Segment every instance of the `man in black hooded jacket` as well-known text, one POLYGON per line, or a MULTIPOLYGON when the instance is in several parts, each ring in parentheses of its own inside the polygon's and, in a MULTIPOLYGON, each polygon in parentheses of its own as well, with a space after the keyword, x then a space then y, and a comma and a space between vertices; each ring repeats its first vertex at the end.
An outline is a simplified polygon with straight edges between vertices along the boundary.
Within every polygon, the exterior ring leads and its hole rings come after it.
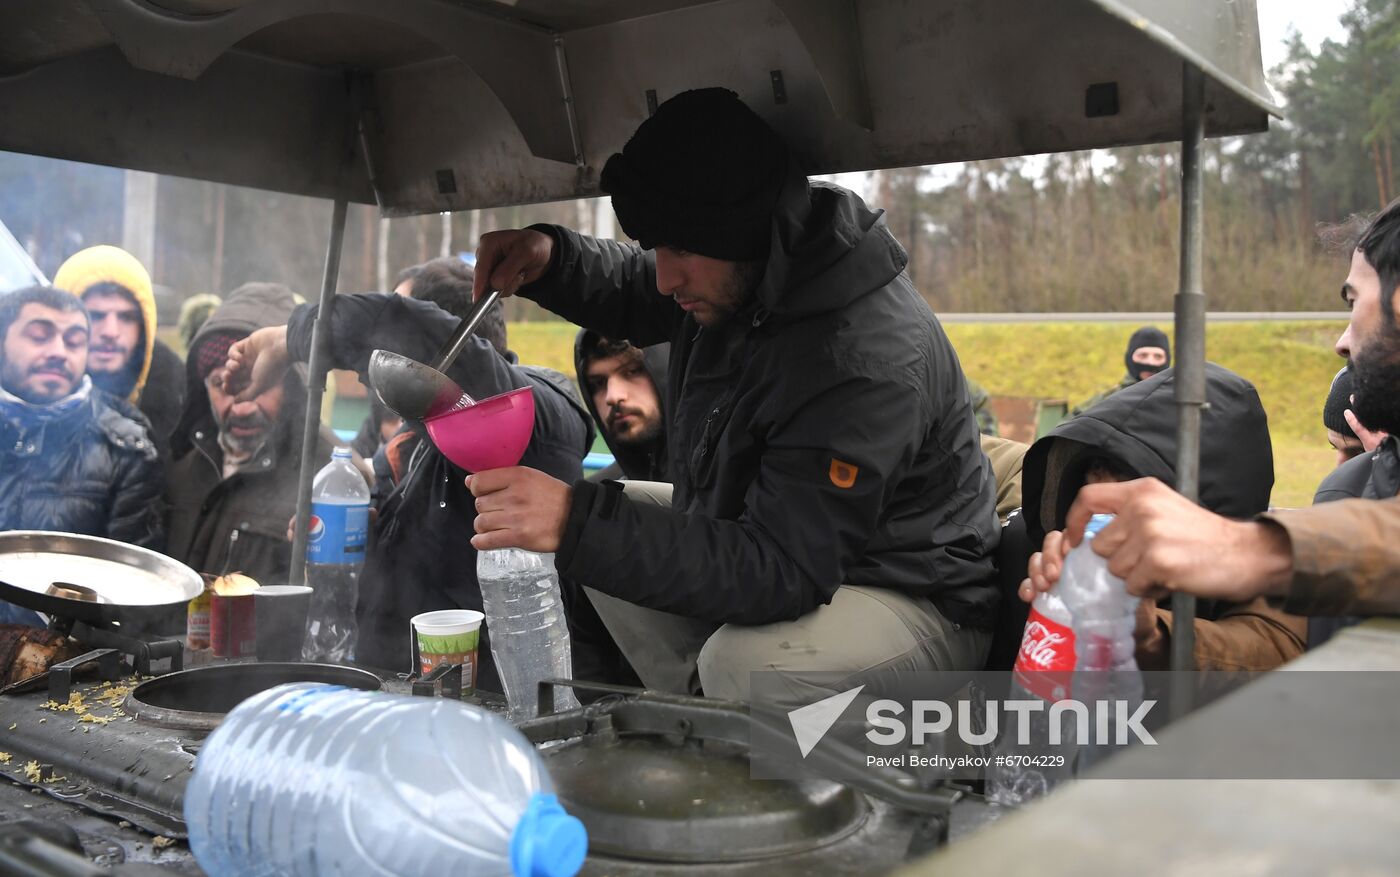
MULTIPOLYGON (((825 690, 814 674, 829 670, 877 686, 883 672, 981 667, 996 599, 992 557, 999 536, 994 489, 960 363, 940 325, 903 270, 908 258, 877 213, 846 189, 806 180, 781 139, 730 91, 704 88, 666 101, 603 170, 601 180, 622 226, 641 246, 621 245, 550 226, 484 235, 478 254, 477 295, 490 286, 522 294, 584 327, 643 346, 671 340, 668 443, 674 489, 668 504, 637 501, 635 483, 561 483, 521 468, 479 473, 469 482, 479 507, 474 545, 554 550, 561 574, 629 604, 639 618, 652 609, 692 622, 692 644, 669 642, 678 657, 698 662, 699 685, 706 695, 745 699, 752 670, 781 670, 798 700, 825 690)), ((633 660, 644 679, 658 667, 633 660)), ((605 617, 625 652, 626 634, 605 617)), ((657 629, 631 624, 657 641, 657 629)))

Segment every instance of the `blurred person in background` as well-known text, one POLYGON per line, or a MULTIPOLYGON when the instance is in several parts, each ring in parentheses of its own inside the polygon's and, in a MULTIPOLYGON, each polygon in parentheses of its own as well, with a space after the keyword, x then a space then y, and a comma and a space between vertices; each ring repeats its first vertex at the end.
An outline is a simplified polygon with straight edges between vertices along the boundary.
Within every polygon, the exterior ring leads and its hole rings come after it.
MULTIPOLYGON (((278 283, 248 283, 234 290, 196 333, 187 358, 188 400, 171 444, 174 458, 169 489, 169 555, 204 573, 242 572, 265 584, 286 583, 291 563, 291 547, 284 537, 288 519, 295 515, 307 393, 305 371, 294 368, 254 398, 237 400, 222 388, 229 347, 258 329, 284 323, 296 305, 292 290, 278 283)), ((314 458, 318 467, 328 461, 335 441, 330 431, 322 426, 314 458)))
POLYGON ((201 293, 188 298, 182 303, 177 322, 177 332, 185 351, 188 352, 197 333, 210 316, 215 312, 222 303, 222 299, 218 296, 210 293, 201 293))
MULTIPOLYGON (((472 268, 457 256, 446 256, 404 269, 396 279, 394 294, 433 303, 459 319, 464 318, 471 308, 472 268)), ((384 456, 378 453, 404 425, 403 419, 382 404, 370 390, 371 409, 352 443, 353 449, 366 460, 374 460, 370 468, 377 483, 386 473, 384 456)), ((505 329, 502 311, 486 316, 493 328, 478 327, 476 333, 491 340, 499 332, 500 346, 503 350, 505 329)))
MULTIPOLYGON (((32 287, 0 296, 0 509, 0 530, 28 529, 57 531, 109 538, 149 548, 161 548, 163 532, 157 504, 164 485, 162 469, 144 417, 130 402, 97 389, 88 373, 89 319, 81 301, 67 292, 49 287, 32 287)), ((34 613, 0 602, 0 623, 42 624, 34 613)))
POLYGON ((1118 391, 1130 387, 1159 373, 1171 365, 1170 342, 1165 332, 1153 326, 1143 326, 1136 330, 1130 337, 1124 356, 1127 373, 1118 384, 1095 395, 1074 409, 1070 415, 1075 416, 1092 407, 1118 391))
POLYGON ((97 388, 135 404, 150 422, 150 434, 162 459, 168 461, 171 436, 179 420, 185 393, 184 368, 179 356, 156 337, 157 317, 152 281, 145 267, 133 255, 115 246, 101 245, 81 250, 67 259, 55 275, 53 285, 79 297, 87 308, 90 322, 88 373, 97 388))

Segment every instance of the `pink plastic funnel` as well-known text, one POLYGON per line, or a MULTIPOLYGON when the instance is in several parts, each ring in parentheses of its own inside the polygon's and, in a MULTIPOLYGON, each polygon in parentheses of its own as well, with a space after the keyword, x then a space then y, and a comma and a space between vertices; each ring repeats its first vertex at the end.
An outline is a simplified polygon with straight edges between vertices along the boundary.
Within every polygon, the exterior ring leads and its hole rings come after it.
POLYGON ((486 399, 464 408, 429 417, 424 421, 432 441, 451 462, 471 473, 518 464, 528 444, 533 428, 535 409, 532 388, 525 387, 486 399))

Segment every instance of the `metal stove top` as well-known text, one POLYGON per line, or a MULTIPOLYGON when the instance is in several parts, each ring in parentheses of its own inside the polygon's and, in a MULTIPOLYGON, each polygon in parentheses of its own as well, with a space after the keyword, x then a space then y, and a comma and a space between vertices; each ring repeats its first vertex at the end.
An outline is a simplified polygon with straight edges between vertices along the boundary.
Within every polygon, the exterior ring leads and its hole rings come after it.
MULTIPOLYGON (((954 821, 956 791, 877 782, 864 788, 822 780, 775 782, 749 779, 747 712, 740 705, 617 688, 589 707, 524 723, 522 730, 540 747, 566 806, 586 822, 593 840, 584 875, 766 875, 883 873, 944 843, 954 821)), ((0 798, 0 824, 34 816, 77 828, 90 860, 142 862, 175 873, 200 874, 184 843, 183 792, 207 731, 175 730, 141 722, 122 708, 126 692, 139 680, 130 674, 114 681, 74 683, 70 702, 56 703, 44 692, 0 696, 0 762, 0 779, 10 780, 0 798)), ((976 803, 959 805, 963 825, 986 821, 990 812, 976 803)), ((385 688, 405 692, 409 683, 391 678, 385 688)))

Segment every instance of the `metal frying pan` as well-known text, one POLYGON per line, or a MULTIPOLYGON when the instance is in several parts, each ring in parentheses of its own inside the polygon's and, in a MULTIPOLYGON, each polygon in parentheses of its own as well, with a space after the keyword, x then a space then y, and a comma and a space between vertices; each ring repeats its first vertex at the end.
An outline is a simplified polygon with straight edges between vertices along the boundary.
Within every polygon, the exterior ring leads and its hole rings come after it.
POLYGON ((187 566, 151 550, 103 538, 57 532, 33 531, 0 532, 0 599, 53 616, 70 618, 92 624, 154 619, 195 598, 204 590, 200 576, 187 566))

